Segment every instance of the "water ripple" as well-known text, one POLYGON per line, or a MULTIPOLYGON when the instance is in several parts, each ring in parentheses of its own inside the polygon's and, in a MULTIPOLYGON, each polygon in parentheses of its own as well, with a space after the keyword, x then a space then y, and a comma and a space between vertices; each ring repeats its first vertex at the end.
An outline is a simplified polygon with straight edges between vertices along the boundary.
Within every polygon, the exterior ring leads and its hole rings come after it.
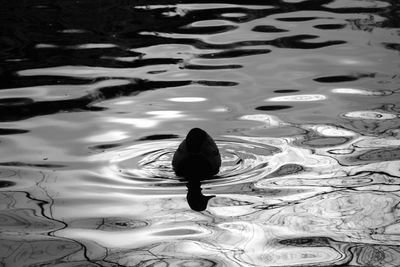
MULTIPOLYGON (((140 143, 126 148, 122 148, 96 156, 96 160, 109 158, 109 164, 104 175, 118 179, 122 179, 133 186, 148 188, 156 187, 160 190, 169 190, 171 186, 181 187, 185 181, 175 175, 171 165, 172 157, 180 141, 169 141, 165 140, 140 143)), ((270 168, 268 162, 272 155, 280 152, 280 149, 271 145, 256 143, 251 143, 232 140, 217 140, 223 162, 219 174, 215 177, 204 182, 207 184, 233 184, 238 182, 243 183, 252 180, 256 180, 270 172, 270 168)))

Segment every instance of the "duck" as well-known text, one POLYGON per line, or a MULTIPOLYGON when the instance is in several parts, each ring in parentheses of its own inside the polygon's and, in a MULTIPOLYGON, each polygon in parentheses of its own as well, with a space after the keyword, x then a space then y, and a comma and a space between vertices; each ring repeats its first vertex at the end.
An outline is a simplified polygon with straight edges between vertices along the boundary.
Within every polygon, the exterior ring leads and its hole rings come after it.
POLYGON ((221 158, 219 150, 215 142, 207 132, 199 128, 193 128, 188 133, 185 139, 180 144, 178 148, 173 155, 172 164, 173 169, 176 175, 190 181, 199 181, 211 178, 219 172, 221 165, 221 158))
POLYGON ((216 195, 211 195, 207 196, 202 193, 201 182, 202 180, 209 179, 218 174, 221 166, 221 158, 219 150, 215 142, 207 132, 199 128, 193 128, 188 133, 185 139, 180 144, 173 157, 172 162, 173 169, 176 175, 183 178, 187 182, 186 186, 188 190, 186 198, 189 206, 192 210, 199 212, 204 211, 207 207, 209 200, 216 195))

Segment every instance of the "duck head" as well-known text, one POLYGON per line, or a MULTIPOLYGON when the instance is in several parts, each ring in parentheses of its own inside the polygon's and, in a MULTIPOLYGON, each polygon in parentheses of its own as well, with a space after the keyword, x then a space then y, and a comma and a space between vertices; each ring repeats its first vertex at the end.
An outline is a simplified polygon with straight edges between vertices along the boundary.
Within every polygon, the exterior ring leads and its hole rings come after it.
POLYGON ((186 143, 187 149, 189 153, 193 153, 195 154, 200 153, 204 143, 208 140, 207 139, 208 134, 203 130, 199 128, 192 128, 188 133, 186 137, 186 143))

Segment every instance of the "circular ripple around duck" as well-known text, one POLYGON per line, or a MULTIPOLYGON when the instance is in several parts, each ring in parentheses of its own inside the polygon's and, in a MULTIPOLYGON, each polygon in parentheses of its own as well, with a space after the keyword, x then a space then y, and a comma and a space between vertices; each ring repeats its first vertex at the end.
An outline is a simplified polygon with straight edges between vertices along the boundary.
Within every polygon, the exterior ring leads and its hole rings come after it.
MULTIPOLYGON (((170 187, 183 185, 185 181, 181 177, 177 177, 173 171, 171 163, 174 153, 180 142, 181 141, 163 141, 140 143, 118 151, 115 155, 110 157, 110 166, 113 172, 121 178, 127 179, 141 187, 170 187)), ((206 183, 232 184, 250 180, 257 180, 262 175, 266 175, 271 171, 268 165, 268 161, 271 155, 280 152, 280 149, 269 145, 254 143, 247 143, 235 141, 216 140, 222 159, 222 165, 219 174, 211 179, 204 181, 206 183)))

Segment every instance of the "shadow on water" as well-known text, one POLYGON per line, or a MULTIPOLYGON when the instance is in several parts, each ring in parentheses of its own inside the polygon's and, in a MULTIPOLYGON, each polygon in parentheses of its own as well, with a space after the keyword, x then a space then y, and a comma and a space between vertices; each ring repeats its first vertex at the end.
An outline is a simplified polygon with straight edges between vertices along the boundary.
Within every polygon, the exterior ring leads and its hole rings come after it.
POLYGON ((399 212, 400 194, 400 159, 399 54, 400 2, 395 0, 369 1, 313 0, 187 1, 48 1, 2 1, 0 10, 0 265, 9 266, 352 266, 400 266, 399 212), (193 127, 204 127, 215 137, 222 163, 217 176, 207 174, 201 179, 176 174, 171 162, 187 130, 193 127))

